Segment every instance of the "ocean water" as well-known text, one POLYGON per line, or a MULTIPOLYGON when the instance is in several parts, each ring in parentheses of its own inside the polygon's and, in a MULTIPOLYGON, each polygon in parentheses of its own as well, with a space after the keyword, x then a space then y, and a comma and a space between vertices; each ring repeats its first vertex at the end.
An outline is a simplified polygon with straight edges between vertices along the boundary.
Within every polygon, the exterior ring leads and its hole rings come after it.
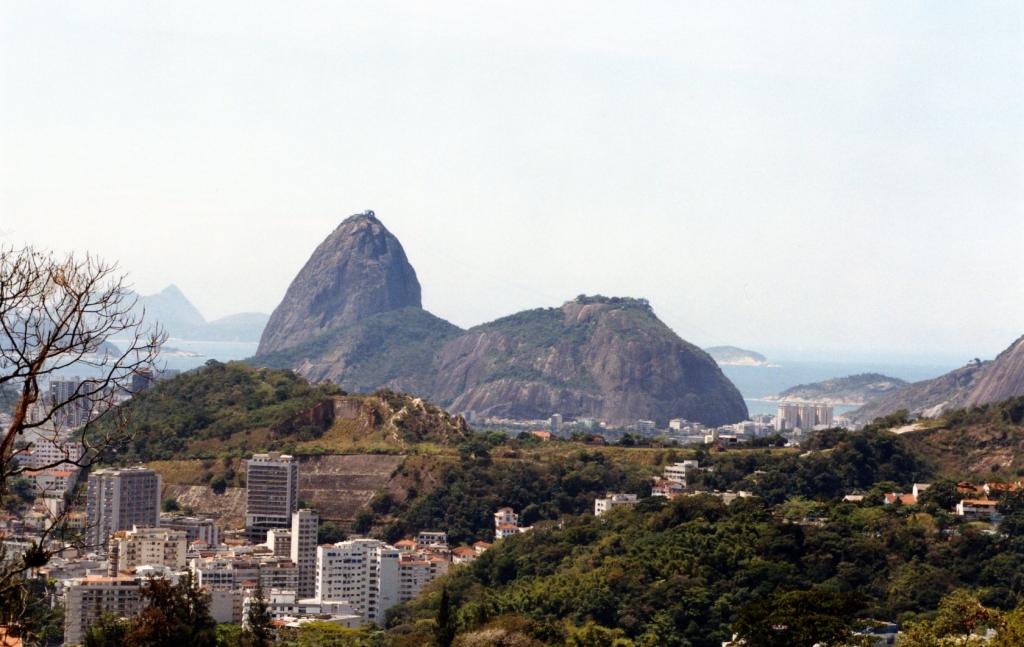
MULTIPOLYGON (((156 362, 157 369, 171 369, 185 371, 201 366, 212 359, 224 362, 244 359, 254 355, 258 346, 258 342, 217 342, 185 340, 173 338, 167 341, 156 362)), ((77 364, 63 369, 60 373, 66 376, 93 377, 99 374, 99 370, 77 364)), ((111 339, 110 342, 122 351, 130 345, 130 340, 111 339)))
POLYGON ((245 359, 254 355, 258 346, 257 342, 196 341, 179 339, 170 339, 164 344, 166 348, 195 353, 198 357, 182 356, 173 352, 161 354, 158 362, 163 368, 176 369, 184 371, 200 366, 212 359, 223 362, 245 359))
MULTIPOLYGON (((816 361, 803 359, 794 361, 777 360, 777 366, 762 367, 740 366, 722 366, 723 372, 736 386, 744 397, 751 415, 776 413, 777 403, 763 398, 777 394, 793 386, 821 381, 827 379, 865 373, 878 373, 912 382, 933 378, 955 369, 957 365, 933 364, 907 364, 903 363, 816 361)), ((834 411, 838 415, 856 408, 852 406, 835 406, 834 411)))

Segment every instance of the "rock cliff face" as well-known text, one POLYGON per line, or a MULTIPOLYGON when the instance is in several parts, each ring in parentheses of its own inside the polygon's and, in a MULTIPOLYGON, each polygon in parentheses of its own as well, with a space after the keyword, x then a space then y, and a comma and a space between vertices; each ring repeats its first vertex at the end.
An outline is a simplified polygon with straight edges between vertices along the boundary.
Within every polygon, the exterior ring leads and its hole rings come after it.
POLYGON ((679 338, 657 318, 645 300, 582 297, 556 308, 531 310, 470 329, 444 346, 439 354, 435 370, 437 377, 433 397, 459 411, 471 410, 484 415, 517 418, 543 418, 556 411, 570 417, 592 417, 622 423, 650 417, 664 424, 671 417, 683 417, 715 425, 742 420, 748 413, 740 394, 707 353, 679 338))
POLYGON ((934 417, 952 409, 982 405, 1001 401, 1024 394, 1024 337, 1020 337, 993 360, 983 362, 977 361, 933 379, 910 384, 886 396, 873 401, 849 414, 859 420, 867 421, 904 409, 915 415, 934 417))
POLYGON ((414 270, 410 264, 400 243, 380 222, 371 211, 347 218, 321 243, 290 285, 281 304, 274 310, 263 332, 257 352, 261 354, 277 351, 306 342, 329 330, 359 321, 371 315, 411 306, 417 308, 421 307, 421 289, 414 270))
POLYGON ((976 384, 966 398, 965 406, 974 406, 1001 401, 1024 394, 1024 335, 1015 341, 1011 346, 998 355, 996 359, 982 371, 976 384))
POLYGON ((748 411, 740 394, 707 353, 681 339, 657 318, 645 300, 582 296, 557 308, 529 310, 464 331, 420 308, 420 287, 398 241, 370 214, 347 219, 313 254, 272 316, 253 363, 278 367, 291 367, 312 380, 330 379, 350 391, 371 391, 382 387, 415 393, 459 412, 472 410, 481 415, 542 419, 557 412, 569 417, 592 417, 620 423, 650 418, 661 423, 678 416, 712 425, 745 419, 748 411))

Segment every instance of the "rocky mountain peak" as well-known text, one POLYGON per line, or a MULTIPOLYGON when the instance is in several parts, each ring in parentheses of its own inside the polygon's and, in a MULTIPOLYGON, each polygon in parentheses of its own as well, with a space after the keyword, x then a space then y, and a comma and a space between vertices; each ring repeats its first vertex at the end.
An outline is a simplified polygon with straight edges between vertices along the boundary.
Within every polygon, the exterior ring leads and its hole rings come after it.
POLYGON ((336 327, 354 323, 371 315, 407 307, 421 308, 421 288, 415 273, 399 241, 380 221, 371 210, 347 218, 319 245, 289 287, 282 301, 272 314, 262 336, 258 350, 259 354, 280 350, 302 343, 336 327))

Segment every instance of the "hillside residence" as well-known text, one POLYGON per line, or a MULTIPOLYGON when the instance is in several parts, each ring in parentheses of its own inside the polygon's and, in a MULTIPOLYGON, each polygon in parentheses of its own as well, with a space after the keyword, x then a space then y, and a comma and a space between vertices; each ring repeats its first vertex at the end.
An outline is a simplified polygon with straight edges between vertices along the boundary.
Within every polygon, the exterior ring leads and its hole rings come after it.
POLYGON ((979 520, 983 521, 996 522, 1001 519, 1001 515, 998 511, 996 501, 988 499, 963 499, 956 505, 955 512, 956 515, 969 520, 979 520))
POLYGON ((1004 483, 990 482, 985 484, 982 489, 986 496, 990 496, 1016 492, 1020 490, 1024 487, 1024 482, 1020 481, 1012 483, 1004 483))
POLYGON ((683 461, 674 463, 665 467, 663 471, 663 479, 675 482, 685 486, 687 481, 687 475, 699 469, 699 464, 697 460, 685 460, 683 461))
POLYGON ((478 556, 477 550, 472 547, 462 546, 452 549, 451 553, 452 564, 460 564, 469 563, 475 560, 478 556))
POLYGON ((636 494, 615 493, 608 493, 606 497, 595 499, 594 508, 594 512, 595 516, 601 516, 615 507, 622 506, 631 506, 636 504, 637 498, 636 494))
POLYGON ((662 497, 671 499, 682 494, 684 490, 684 484, 672 480, 655 478, 652 490, 652 496, 662 497))
POLYGON ((511 507, 502 507, 494 514, 495 528, 495 539, 501 539, 530 530, 529 526, 525 528, 519 526, 519 516, 511 507))
POLYGON ((905 505, 916 505, 917 500, 914 494, 910 493, 899 493, 892 492, 884 494, 884 505, 891 505, 896 504, 905 505))
POLYGON ((446 532, 440 531, 422 531, 417 534, 415 545, 418 548, 448 548, 448 541, 446 532))

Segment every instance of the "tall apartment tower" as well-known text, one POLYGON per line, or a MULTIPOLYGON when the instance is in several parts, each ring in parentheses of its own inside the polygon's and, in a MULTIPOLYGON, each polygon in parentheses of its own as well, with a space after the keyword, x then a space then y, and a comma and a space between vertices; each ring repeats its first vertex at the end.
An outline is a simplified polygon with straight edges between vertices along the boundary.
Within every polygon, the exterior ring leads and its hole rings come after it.
POLYGON ((100 469, 91 473, 88 480, 86 509, 88 521, 87 538, 90 545, 96 547, 106 547, 109 539, 115 531, 130 530, 135 526, 142 528, 153 528, 158 526, 160 505, 161 477, 151 469, 140 467, 119 469, 100 469))
POLYGON ((780 403, 777 408, 776 429, 785 430, 799 428, 807 432, 818 425, 832 426, 833 422, 833 407, 828 405, 787 403, 780 403))
POLYGON ((265 542, 267 531, 274 528, 286 528, 292 525, 292 513, 296 511, 298 502, 298 465, 293 456, 281 454, 256 454, 247 463, 246 526, 246 537, 255 544, 265 542))
POLYGON ((291 528, 291 543, 290 560, 296 564, 298 571, 298 583, 296 592, 298 600, 315 596, 318 528, 318 515, 314 510, 302 509, 293 513, 291 528))
POLYGON ((399 572, 400 554, 397 549, 380 541, 371 539, 355 539, 317 548, 316 596, 320 601, 335 600, 347 600, 355 613, 361 615, 364 621, 383 625, 385 612, 399 602, 399 572))

